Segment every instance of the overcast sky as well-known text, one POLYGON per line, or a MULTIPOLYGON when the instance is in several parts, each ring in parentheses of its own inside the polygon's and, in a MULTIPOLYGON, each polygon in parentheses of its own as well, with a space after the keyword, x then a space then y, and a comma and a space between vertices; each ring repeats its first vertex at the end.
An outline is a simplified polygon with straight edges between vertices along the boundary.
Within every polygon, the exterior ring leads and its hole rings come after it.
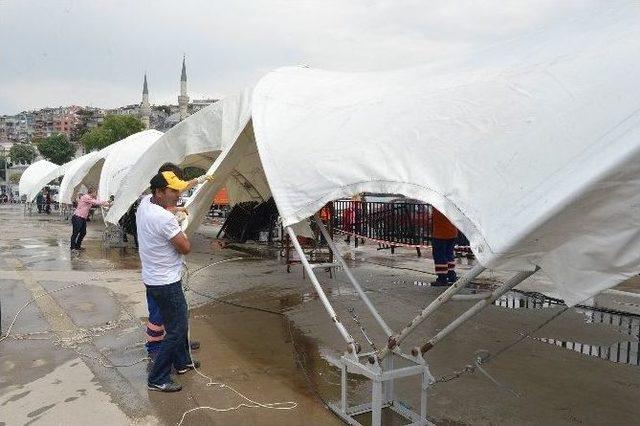
POLYGON ((436 0, 178 0, 171 1, 153 0, 84 1, 62 0, 0 0, 0 114, 13 114, 26 109, 75 104, 110 107, 140 102, 143 73, 148 73, 151 104, 177 103, 182 54, 186 54, 190 98, 206 96, 219 97, 255 83, 265 73, 278 66, 304 64, 319 68, 339 70, 378 70, 416 65, 499 42, 563 20, 588 8, 591 0, 471 1, 436 0))

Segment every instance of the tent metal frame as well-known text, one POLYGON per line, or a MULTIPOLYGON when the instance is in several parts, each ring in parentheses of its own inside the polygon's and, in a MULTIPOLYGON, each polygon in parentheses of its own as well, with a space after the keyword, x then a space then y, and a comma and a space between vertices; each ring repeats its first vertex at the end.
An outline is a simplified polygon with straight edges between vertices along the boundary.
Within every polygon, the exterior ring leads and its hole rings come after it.
POLYGON ((341 370, 341 398, 339 402, 329 404, 330 408, 342 419, 349 424, 357 426, 362 424, 354 417, 370 413, 372 426, 380 426, 382 422, 382 410, 387 408, 395 412, 413 425, 430 425, 427 416, 427 395, 429 387, 435 383, 423 354, 464 323, 528 277, 534 274, 537 270, 518 273, 494 291, 481 296, 479 301, 421 346, 413 348, 410 354, 404 354, 399 346, 411 333, 418 326, 486 269, 482 265, 477 265, 440 295, 425 308, 397 334, 390 328, 365 293, 338 250, 332 238, 321 219, 317 214, 312 218, 334 254, 334 262, 310 264, 291 225, 286 230, 303 266, 322 304, 347 345, 345 352, 339 359, 330 359, 331 363, 341 370), (361 299, 388 339, 387 345, 379 350, 361 353, 360 346, 351 335, 338 317, 316 275, 315 269, 341 268, 361 299), (395 392, 395 380, 418 376, 421 382, 420 412, 416 412, 405 403, 397 399, 395 392), (350 407, 347 398, 348 390, 347 378, 349 373, 359 374, 368 378, 372 384, 371 402, 350 407))

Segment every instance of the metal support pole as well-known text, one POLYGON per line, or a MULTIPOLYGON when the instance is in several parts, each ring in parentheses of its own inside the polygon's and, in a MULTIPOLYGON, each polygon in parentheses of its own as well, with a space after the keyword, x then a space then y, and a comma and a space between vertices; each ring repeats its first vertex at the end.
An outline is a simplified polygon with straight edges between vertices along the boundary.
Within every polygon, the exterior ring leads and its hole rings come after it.
MULTIPOLYGON (((383 383, 384 404, 385 403, 395 400, 395 388, 394 390, 395 380, 393 379, 389 379, 383 383)), ((388 372, 394 370, 394 357, 392 356, 384 359, 384 371, 388 372)))
POLYGON ((343 269, 346 275, 356 291, 367 307, 372 315, 384 331, 389 338, 394 334, 392 329, 388 326, 376 309, 354 276, 343 258, 340 254, 335 244, 323 223, 322 223, 317 214, 313 216, 317 225, 338 262, 343 269))
POLYGON ((421 392, 421 397, 420 416, 421 420, 426 422, 427 418, 427 393, 429 385, 429 381, 430 377, 425 371, 422 375, 421 392))
POLYGON ((372 383, 372 401, 371 406, 372 420, 371 422, 372 426, 381 426, 382 420, 382 383, 378 379, 374 379, 372 383))
POLYGON ((420 324, 425 320, 437 309, 449 300, 452 296, 458 292, 485 270, 484 266, 477 264, 464 276, 457 281, 450 287, 433 301, 398 334, 389 338, 388 345, 381 350, 378 355, 380 359, 384 358, 396 347, 420 324))
POLYGON ((412 354, 417 357, 418 354, 418 350, 423 354, 429 350, 441 340, 483 309, 491 304, 514 287, 535 273, 539 269, 537 268, 533 271, 519 272, 502 285, 493 291, 489 297, 478 302, 448 325, 421 347, 413 349, 412 354))
POLYGON ((347 369, 346 364, 343 363, 341 366, 341 411, 345 416, 348 408, 347 397, 347 369))
POLYGON ((337 316, 324 291, 320 285, 314 272, 309 263, 303 250, 299 243, 295 233, 288 225, 287 231, 294 247, 299 256, 304 268, 307 272, 314 287, 321 301, 335 325, 349 347, 350 352, 355 355, 358 352, 358 348, 353 338, 348 332, 337 316))

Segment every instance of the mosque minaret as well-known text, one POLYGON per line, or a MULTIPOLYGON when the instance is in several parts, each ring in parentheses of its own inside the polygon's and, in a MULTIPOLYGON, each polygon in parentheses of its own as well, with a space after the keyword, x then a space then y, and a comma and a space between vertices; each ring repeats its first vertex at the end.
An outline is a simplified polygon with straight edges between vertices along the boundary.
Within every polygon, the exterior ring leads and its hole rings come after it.
POLYGON ((181 74, 180 89, 180 94, 178 97, 178 101, 180 121, 184 120, 188 114, 188 108, 189 98, 187 94, 187 78, 186 69, 185 56, 183 56, 182 70, 181 74))
POLYGON ((149 129, 150 125, 150 112, 149 95, 148 91, 147 76, 145 72, 144 79, 142 96, 142 100, 140 108, 140 120, 144 123, 145 129, 149 129))

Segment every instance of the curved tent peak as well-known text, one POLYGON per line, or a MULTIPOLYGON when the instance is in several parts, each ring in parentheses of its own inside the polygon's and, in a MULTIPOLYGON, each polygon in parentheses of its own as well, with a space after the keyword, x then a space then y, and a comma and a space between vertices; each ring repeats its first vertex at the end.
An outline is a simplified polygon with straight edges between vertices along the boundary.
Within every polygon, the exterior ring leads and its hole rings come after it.
POLYGON ((60 166, 47 160, 40 160, 33 163, 26 168, 22 174, 18 185, 20 196, 25 195, 27 196, 27 202, 33 201, 39 191, 49 182, 57 177, 54 172, 60 168, 60 166), (40 183, 44 177, 47 177, 53 174, 53 177, 40 186, 40 183))
POLYGON ((228 97, 206 107, 185 119, 169 130, 161 137, 147 148, 138 160, 134 163, 124 179, 126 183, 116 191, 114 202, 104 220, 116 224, 122 216, 137 199, 149 186, 149 181, 163 163, 170 162, 185 166, 195 166, 207 170, 215 160, 223 149, 232 144, 238 128, 243 129, 250 118, 250 108, 251 90, 246 90, 240 94, 228 97))
MULTIPOLYGON (((102 158, 102 151, 92 151, 74 160, 70 163, 67 171, 64 176, 60 185, 60 189, 58 199, 60 203, 68 204, 72 204, 73 200, 74 192, 80 185, 85 177, 96 163, 98 161, 102 158)), ((98 182, 92 182, 91 185, 96 185, 98 182)))
POLYGON ((152 129, 137 133, 123 140, 121 146, 111 150, 106 158, 100 174, 100 179, 98 187, 98 197, 104 200, 109 199, 110 196, 114 196, 119 188, 123 185, 128 185, 124 178, 133 165, 145 153, 147 149, 161 137, 164 133, 152 129))

